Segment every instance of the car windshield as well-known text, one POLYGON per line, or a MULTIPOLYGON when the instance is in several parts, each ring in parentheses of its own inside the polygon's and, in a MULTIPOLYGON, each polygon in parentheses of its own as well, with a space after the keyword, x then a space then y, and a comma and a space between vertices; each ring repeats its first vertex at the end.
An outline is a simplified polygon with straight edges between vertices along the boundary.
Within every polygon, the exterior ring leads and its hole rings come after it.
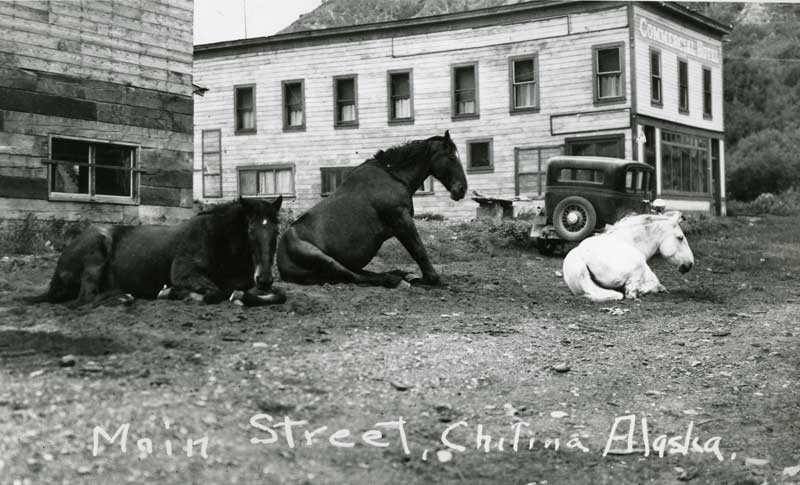
POLYGON ((600 184, 604 183, 604 175, 601 170, 591 169, 584 169, 562 168, 559 173, 558 181, 563 182, 580 182, 600 184))

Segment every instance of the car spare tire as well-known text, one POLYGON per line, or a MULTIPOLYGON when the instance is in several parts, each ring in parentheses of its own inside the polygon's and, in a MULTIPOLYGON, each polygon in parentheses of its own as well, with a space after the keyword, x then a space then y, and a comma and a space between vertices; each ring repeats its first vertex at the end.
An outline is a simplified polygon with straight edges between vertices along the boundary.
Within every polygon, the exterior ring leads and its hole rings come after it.
POLYGON ((592 204, 585 198, 578 196, 571 196, 562 200, 556 207, 553 214, 553 223, 556 231, 561 238, 568 241, 579 241, 591 235, 595 228, 597 220, 596 212, 592 204))

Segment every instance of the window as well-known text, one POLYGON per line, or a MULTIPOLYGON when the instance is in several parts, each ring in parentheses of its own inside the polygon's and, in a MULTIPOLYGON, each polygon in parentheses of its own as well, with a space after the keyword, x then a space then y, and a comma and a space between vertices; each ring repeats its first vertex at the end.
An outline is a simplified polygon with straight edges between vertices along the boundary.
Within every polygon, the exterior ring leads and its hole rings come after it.
POLYGON ((339 187, 349 174, 353 167, 320 167, 321 175, 321 194, 323 197, 332 194, 339 187))
POLYGON ((482 172, 493 171, 492 146, 492 139, 483 139, 481 140, 473 140, 467 141, 467 168, 469 172, 482 172))
POLYGON ((202 130, 202 183, 203 197, 208 198, 222 197, 221 162, 221 130, 202 130))
POLYGON ((678 74, 679 96, 679 111, 685 113, 689 113, 689 97, 688 74, 688 63, 682 60, 678 60, 678 74))
POLYGON ((539 107, 538 84, 538 64, 536 55, 531 57, 512 59, 510 63, 511 79, 511 100, 512 104, 511 109, 512 112, 519 111, 534 110, 539 107))
POLYGON ((335 121, 335 126, 339 127, 358 126, 357 99, 357 79, 355 75, 349 76, 340 76, 334 77, 335 121))
POLYGON ((659 51, 652 49, 650 51, 650 66, 651 88, 651 104, 658 107, 662 106, 662 88, 661 65, 661 55, 659 51))
POLYGON ((710 119, 712 116, 712 82, 711 71, 708 67, 703 67, 703 113, 704 117, 710 119))
POLYGON ((594 64, 593 62, 595 80, 594 87, 594 95, 596 103, 616 102, 624 101, 623 54, 623 48, 622 44, 618 44, 611 46, 602 46, 594 47, 594 64))
POLYGON ((51 138, 50 192, 53 196, 82 200, 118 202, 127 201, 132 202, 135 196, 135 157, 136 147, 125 145, 60 138, 51 138))
POLYGON ((595 156, 619 158, 624 158, 624 135, 610 135, 612 136, 592 137, 574 138, 566 140, 567 154, 577 156, 595 156))
POLYGON ((563 151, 562 146, 544 146, 546 147, 520 148, 515 149, 516 180, 515 187, 515 195, 534 197, 541 197, 544 193, 546 182, 546 174, 549 158, 562 155, 563 151))
POLYGON ((479 112, 478 101, 478 82, 477 63, 457 66, 452 67, 451 75, 452 89, 452 113, 453 118, 470 118, 477 117, 479 112))
POLYGON ((662 187, 665 192, 709 193, 709 167, 710 147, 709 138, 662 130, 661 134, 662 142, 662 187))
POLYGON ((412 75, 412 70, 406 70, 402 71, 388 71, 388 83, 389 122, 413 122, 412 75))
POLYGON ((304 105, 304 80, 282 81, 283 103, 283 129, 287 131, 292 130, 301 130, 305 128, 304 105))
POLYGON ((430 195, 434 193, 434 187, 433 183, 434 179, 433 176, 428 176, 430 177, 426 178, 421 187, 420 187, 415 191, 414 195, 430 195))
POLYGON ((602 184, 604 181, 604 174, 601 170, 593 169, 562 168, 559 173, 558 181, 575 182, 583 182, 597 184, 602 184))
POLYGON ((625 187, 628 192, 640 193, 645 195, 650 193, 650 173, 639 170, 628 170, 626 173, 626 182, 625 187))
POLYGON ((239 186, 239 194, 242 196, 252 196, 259 197, 283 195, 284 196, 295 196, 294 177, 294 165, 279 165, 247 166, 238 168, 239 186))
POLYGON ((256 133, 256 128, 255 88, 255 85, 234 86, 235 110, 235 133, 239 134, 256 133))

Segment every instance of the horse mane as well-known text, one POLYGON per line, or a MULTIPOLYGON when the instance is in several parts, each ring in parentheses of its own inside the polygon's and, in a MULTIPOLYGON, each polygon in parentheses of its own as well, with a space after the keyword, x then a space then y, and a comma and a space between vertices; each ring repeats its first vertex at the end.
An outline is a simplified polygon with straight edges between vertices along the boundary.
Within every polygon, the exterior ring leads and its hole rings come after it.
POLYGON ((672 219, 669 215, 655 214, 632 214, 624 217, 612 225, 607 226, 602 232, 604 234, 610 234, 616 231, 634 226, 647 225, 656 222, 672 220, 672 219))
POLYGON ((379 150, 374 154, 372 159, 366 161, 365 163, 375 162, 371 164, 374 164, 392 173, 394 168, 401 169, 416 163, 421 156, 425 154, 429 147, 429 142, 436 141, 443 141, 445 137, 439 136, 435 136, 426 139, 414 140, 383 150, 379 150))

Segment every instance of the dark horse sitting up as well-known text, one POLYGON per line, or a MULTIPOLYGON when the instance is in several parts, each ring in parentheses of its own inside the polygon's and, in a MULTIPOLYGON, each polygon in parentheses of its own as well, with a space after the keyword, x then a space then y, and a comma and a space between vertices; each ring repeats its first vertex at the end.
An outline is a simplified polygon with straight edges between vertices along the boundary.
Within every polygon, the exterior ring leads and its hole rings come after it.
POLYGON ((376 254, 385 240, 396 236, 422 270, 422 284, 435 285, 440 284, 440 278, 430 261, 414 224, 412 195, 431 174, 448 189, 453 200, 463 199, 467 189, 467 181, 454 144, 447 131, 443 136, 437 136, 377 152, 373 157, 352 170, 347 178, 337 190, 305 213, 282 235, 278 246, 277 261, 282 280, 305 284, 316 284, 341 282, 396 287, 404 280, 401 272, 377 273, 362 270, 376 254))
POLYGON ((33 302, 62 302, 73 300, 80 304, 97 301, 110 295, 128 293, 135 297, 153 299, 157 297, 182 298, 190 296, 208 303, 217 303, 235 294, 246 306, 285 302, 284 294, 272 288, 273 279, 271 270, 275 252, 278 230, 278 212, 282 201, 279 197, 274 203, 245 199, 214 207, 177 226, 93 225, 67 246, 59 259, 47 293, 29 300, 33 302))

